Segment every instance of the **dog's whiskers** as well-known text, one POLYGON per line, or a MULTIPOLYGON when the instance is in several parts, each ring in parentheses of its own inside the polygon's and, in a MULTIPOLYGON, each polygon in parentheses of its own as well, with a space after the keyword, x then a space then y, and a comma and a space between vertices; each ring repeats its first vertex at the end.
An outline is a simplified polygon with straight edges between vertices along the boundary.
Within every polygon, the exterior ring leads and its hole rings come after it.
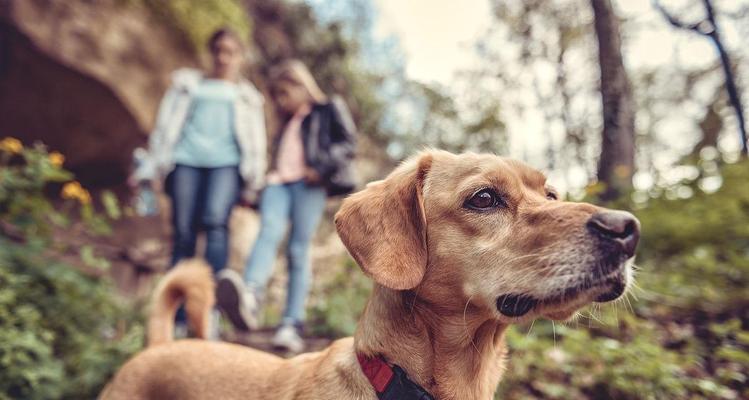
POLYGON ((631 313, 634 314, 634 309, 632 304, 629 298, 630 294, 628 292, 623 298, 631 313))
POLYGON ((635 301, 639 301, 638 297, 637 296, 636 291, 643 291, 645 290, 641 287, 640 287, 637 281, 633 279, 631 283, 631 288, 633 289, 629 291, 628 294, 630 294, 635 301))
POLYGON ((530 335, 534 326, 536 319, 533 319, 531 322, 529 329, 526 335, 526 337, 527 339, 530 335))
MULTIPOLYGON (((602 325, 606 325, 605 322, 600 319, 600 305, 598 304, 593 304, 591 310, 589 311, 590 319, 602 325)), ((589 326, 590 328, 590 323, 589 326)))
POLYGON ((556 334, 555 323, 552 319, 551 323, 552 323, 553 338, 554 344, 555 349, 557 345, 556 338, 556 334))

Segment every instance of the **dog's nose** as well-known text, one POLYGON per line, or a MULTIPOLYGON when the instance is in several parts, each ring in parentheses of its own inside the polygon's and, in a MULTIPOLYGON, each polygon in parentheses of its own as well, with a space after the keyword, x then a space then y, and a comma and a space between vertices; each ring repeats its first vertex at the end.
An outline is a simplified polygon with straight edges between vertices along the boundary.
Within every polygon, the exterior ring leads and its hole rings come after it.
POLYGON ((588 229, 604 239, 620 244, 623 251, 629 257, 633 256, 639 240, 640 232, 640 222, 630 213, 622 211, 604 211, 592 215, 587 223, 588 229))

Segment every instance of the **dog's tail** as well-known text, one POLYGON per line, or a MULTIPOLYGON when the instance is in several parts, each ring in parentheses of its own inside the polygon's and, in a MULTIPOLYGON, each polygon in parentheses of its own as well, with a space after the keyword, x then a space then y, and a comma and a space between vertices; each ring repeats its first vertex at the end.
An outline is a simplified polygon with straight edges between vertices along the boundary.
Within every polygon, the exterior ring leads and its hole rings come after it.
POLYGON ((154 293, 148 324, 148 346, 152 346, 173 341, 174 320, 177 309, 183 303, 187 315, 188 323, 198 337, 206 339, 210 330, 211 318, 210 314, 215 302, 215 283, 213 279, 211 268, 201 259, 188 259, 180 262, 161 279, 154 293))

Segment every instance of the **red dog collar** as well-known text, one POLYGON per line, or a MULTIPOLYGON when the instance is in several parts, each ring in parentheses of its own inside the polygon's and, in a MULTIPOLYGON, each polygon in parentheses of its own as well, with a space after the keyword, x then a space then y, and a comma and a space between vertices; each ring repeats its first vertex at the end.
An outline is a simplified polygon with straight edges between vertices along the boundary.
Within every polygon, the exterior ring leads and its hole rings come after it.
POLYGON ((367 357, 361 354, 357 354, 357 358, 363 372, 377 393, 378 399, 383 400, 435 400, 430 394, 420 386, 409 379, 403 369, 396 365, 391 366, 380 357, 367 357))

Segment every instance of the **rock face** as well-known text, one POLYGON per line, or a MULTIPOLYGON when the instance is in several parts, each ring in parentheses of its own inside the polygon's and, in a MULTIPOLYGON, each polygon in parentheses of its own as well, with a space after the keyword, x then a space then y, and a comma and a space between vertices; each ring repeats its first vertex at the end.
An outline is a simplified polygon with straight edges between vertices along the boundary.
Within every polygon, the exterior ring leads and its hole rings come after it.
POLYGON ((81 1, 57 0, 0 0, 0 136, 15 136, 28 143, 39 140, 66 156, 66 168, 73 170, 80 179, 89 184, 109 186, 123 181, 130 165, 132 149, 145 142, 153 122, 159 99, 168 85, 169 73, 178 67, 196 65, 197 57, 181 36, 163 25, 145 10, 117 0, 81 1))

